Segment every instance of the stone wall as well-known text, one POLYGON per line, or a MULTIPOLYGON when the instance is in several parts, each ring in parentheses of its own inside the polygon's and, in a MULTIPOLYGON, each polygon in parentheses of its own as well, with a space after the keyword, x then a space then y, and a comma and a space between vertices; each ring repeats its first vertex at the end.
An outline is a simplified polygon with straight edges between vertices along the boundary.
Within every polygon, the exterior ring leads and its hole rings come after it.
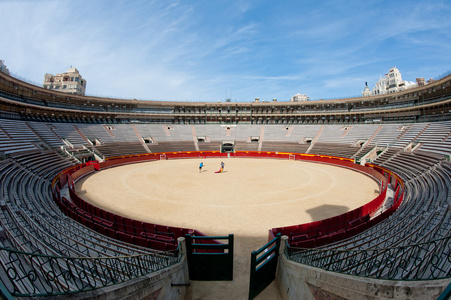
MULTIPOLYGON (((189 275, 184 238, 178 238, 180 244, 181 242, 181 261, 175 265, 165 269, 119 284, 86 292, 79 293, 54 297, 51 299, 69 299, 78 300, 84 299, 107 300, 148 300, 165 299, 184 300, 188 287, 183 285, 189 283, 189 275)), ((49 299, 44 297, 42 298, 49 299)))
MULTIPOLYGON (((282 299, 298 299, 311 300, 326 299, 331 300, 354 299, 376 299, 380 300, 397 299, 407 299, 411 300, 416 299, 420 300, 435 299, 440 295, 450 282, 449 279, 442 280, 410 281, 380 280, 341 274, 339 273, 325 271, 321 269, 305 265, 288 260, 283 253, 285 246, 281 246, 281 252, 279 258, 279 262, 276 279, 282 299)), ((282 238, 282 245, 286 245, 285 240, 282 238)))

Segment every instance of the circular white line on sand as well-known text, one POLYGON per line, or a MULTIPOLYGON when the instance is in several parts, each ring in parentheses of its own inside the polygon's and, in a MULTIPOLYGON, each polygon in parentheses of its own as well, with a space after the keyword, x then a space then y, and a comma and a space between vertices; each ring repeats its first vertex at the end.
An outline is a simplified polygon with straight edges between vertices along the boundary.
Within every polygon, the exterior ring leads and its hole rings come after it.
POLYGON ((216 234, 233 233, 242 233, 247 235, 266 234, 269 228, 305 223, 338 215, 363 205, 377 196, 378 185, 373 179, 352 170, 328 165, 296 161, 268 159, 248 159, 242 158, 220 159, 191 159, 158 161, 127 165, 104 170, 82 179, 76 185, 80 196, 97 206, 117 214, 143 221, 171 226, 194 228, 206 233, 216 234), (221 160, 225 162, 225 172, 217 174, 221 160), (201 161, 205 163, 201 174, 198 168, 201 161))

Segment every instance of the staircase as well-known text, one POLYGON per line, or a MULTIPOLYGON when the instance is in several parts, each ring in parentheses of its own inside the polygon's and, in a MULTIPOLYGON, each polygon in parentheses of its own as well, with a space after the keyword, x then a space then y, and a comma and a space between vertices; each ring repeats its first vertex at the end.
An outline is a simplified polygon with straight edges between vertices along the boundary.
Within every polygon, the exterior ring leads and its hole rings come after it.
POLYGON ((33 129, 27 121, 25 124, 30 130, 31 131, 32 131, 35 136, 38 137, 41 142, 45 147, 45 148, 50 149, 51 149, 50 145, 48 145, 48 143, 33 129))
POLYGON ((348 134, 352 127, 353 126, 348 126, 347 128, 343 133, 341 137, 342 138, 343 138, 348 134))
POLYGON ((196 151, 199 151, 199 147, 196 133, 195 126, 191 126, 192 132, 192 136, 194 144, 196 151))
POLYGON ((147 153, 151 153, 151 151, 146 144, 143 139, 140 135, 135 125, 132 125, 132 128, 138 138, 138 139, 147 153))
POLYGON ((115 137, 113 133, 109 128, 109 126, 105 125, 103 125, 104 128, 111 137, 115 137))
POLYGON ((381 124, 372 135, 362 146, 351 158, 356 158, 365 150, 367 145, 369 145, 376 136, 381 130, 383 127, 381 124))
POLYGON ((287 131, 286 136, 287 137, 291 136, 291 134, 294 129, 293 125, 292 127, 291 125, 287 131))
POLYGON ((264 137, 265 127, 266 126, 261 126, 260 135, 259 140, 258 151, 261 151, 264 137))
POLYGON ((325 127, 323 126, 321 126, 317 133, 315 137, 312 141, 309 147, 305 153, 309 153, 313 147, 315 143, 316 143, 325 127))
POLYGON ((75 129, 85 141, 88 145, 93 145, 92 143, 83 133, 76 125, 73 125, 73 126, 75 129))

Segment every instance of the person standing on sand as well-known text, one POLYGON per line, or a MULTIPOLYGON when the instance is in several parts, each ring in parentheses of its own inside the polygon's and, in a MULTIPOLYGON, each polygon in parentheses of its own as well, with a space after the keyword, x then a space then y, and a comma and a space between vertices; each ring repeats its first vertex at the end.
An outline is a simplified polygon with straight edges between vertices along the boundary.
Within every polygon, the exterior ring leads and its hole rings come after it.
POLYGON ((203 162, 201 162, 199 166, 199 173, 203 172, 202 171, 203 166, 203 162))

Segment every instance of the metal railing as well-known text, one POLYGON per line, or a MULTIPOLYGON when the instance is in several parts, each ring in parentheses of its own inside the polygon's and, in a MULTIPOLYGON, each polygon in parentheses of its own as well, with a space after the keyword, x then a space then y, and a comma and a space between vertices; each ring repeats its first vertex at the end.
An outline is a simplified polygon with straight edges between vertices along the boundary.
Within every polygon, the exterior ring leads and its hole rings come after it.
MULTIPOLYGON (((450 214, 448 210, 451 192, 448 187, 451 179, 447 169, 441 163, 431 166, 427 170, 418 175, 410 176, 405 183, 406 194, 404 204, 387 222, 381 223, 354 239, 349 240, 314 249, 289 248, 285 251, 288 259, 307 265, 330 271, 351 275, 380 279, 405 280, 415 280, 442 279, 451 277, 451 225, 450 214)), ((402 170, 406 170, 406 164, 402 170)))
POLYGON ((31 253, 0 247, 0 255, 1 259, 0 270, 0 278, 4 286, 10 294, 16 297, 43 296, 67 294, 91 290, 108 286, 128 281, 174 265, 180 261, 181 254, 166 255, 155 253, 127 256, 105 257, 74 257, 54 256, 31 253))
POLYGON ((296 262, 325 270, 344 274, 360 276, 378 279, 405 280, 416 280, 439 279, 449 278, 451 274, 451 236, 406 246, 359 250, 325 249, 299 249, 288 247, 285 253, 288 259, 296 262))

